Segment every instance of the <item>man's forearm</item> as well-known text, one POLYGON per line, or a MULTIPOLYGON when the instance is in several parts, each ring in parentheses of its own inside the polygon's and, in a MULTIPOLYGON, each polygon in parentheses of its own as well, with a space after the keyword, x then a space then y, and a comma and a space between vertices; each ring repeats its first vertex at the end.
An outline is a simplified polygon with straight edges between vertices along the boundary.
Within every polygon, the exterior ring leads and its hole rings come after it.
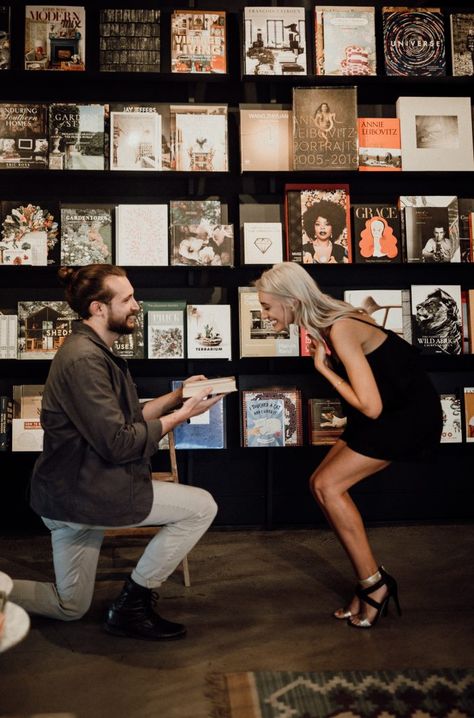
POLYGON ((145 403, 142 408, 143 416, 145 420, 160 418, 178 406, 182 403, 182 388, 177 389, 177 390, 151 400, 145 403))

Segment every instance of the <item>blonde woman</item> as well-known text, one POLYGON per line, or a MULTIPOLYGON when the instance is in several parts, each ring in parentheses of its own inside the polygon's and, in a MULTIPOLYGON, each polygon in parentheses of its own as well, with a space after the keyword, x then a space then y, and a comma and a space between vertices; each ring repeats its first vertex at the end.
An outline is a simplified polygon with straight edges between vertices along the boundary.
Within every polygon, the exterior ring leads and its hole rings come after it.
POLYGON ((348 418, 346 430, 311 476, 310 483, 312 492, 351 560, 358 580, 354 596, 346 608, 338 609, 333 615, 339 619, 345 619, 356 628, 367 629, 374 626, 380 615, 385 615, 389 602, 393 599, 400 615, 397 583, 375 559, 359 512, 348 493, 350 488, 362 480, 386 467, 393 461, 420 458, 439 444, 442 427, 442 412, 439 398, 427 375, 420 365, 415 350, 401 338, 376 324, 365 311, 323 293, 303 266, 285 261, 264 272, 256 284, 262 309, 262 317, 271 321, 275 331, 281 331, 293 322, 306 330, 311 338, 311 350, 315 368, 339 394, 348 418))

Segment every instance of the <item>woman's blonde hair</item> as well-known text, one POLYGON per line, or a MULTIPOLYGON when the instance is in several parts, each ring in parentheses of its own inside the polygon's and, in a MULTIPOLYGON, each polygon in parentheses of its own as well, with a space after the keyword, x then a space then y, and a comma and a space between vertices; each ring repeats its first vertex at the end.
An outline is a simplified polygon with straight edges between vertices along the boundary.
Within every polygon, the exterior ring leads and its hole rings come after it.
POLYGON ((358 310, 348 303, 331 297, 320 290, 317 284, 302 266, 293 262, 282 262, 263 272, 259 279, 255 281, 255 286, 259 291, 278 296, 281 300, 284 307, 292 310, 295 323, 306 329, 311 336, 319 340, 324 339, 322 331, 332 325, 337 319, 355 314, 358 310))

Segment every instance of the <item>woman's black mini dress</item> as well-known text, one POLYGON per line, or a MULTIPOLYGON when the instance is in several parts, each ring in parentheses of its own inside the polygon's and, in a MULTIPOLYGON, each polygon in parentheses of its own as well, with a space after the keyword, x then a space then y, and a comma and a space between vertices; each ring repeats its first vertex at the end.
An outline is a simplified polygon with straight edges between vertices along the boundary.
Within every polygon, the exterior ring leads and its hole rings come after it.
MULTIPOLYGON (((369 457, 394 461, 419 459, 427 456, 439 445, 443 426, 443 415, 439 396, 426 372, 421 366, 418 353, 410 344, 391 331, 378 326, 387 336, 384 342, 366 356, 375 378, 383 404, 383 409, 379 417, 372 419, 364 415, 341 398, 341 402, 347 417, 347 426, 341 437, 352 450, 369 457)), ((368 324, 363 319, 351 318, 368 324)), ((345 371, 340 361, 340 368, 345 371)))

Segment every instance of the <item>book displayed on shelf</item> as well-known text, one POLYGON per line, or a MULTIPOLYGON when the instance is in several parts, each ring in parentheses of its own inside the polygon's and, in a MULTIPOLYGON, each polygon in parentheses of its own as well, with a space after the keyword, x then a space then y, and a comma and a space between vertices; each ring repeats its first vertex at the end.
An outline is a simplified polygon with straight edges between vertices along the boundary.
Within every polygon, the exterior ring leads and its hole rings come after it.
POLYGON ((268 387, 261 389, 245 390, 241 391, 242 411, 242 445, 246 447, 270 447, 301 446, 303 442, 302 399, 300 389, 285 387, 268 387))
POLYGON ((147 171, 161 170, 161 147, 162 143, 161 126, 161 115, 156 112, 138 112, 134 111, 120 112, 112 110, 110 114, 110 146, 111 150, 110 165, 110 170, 147 171))
POLYGON ((470 334, 469 323, 469 308, 468 303, 469 299, 468 290, 461 289, 462 317, 463 343, 462 354, 470 354, 470 342, 469 338, 470 334))
POLYGON ((211 224, 206 225, 202 222, 198 225, 174 225, 171 232, 170 264, 176 266, 194 266, 198 267, 215 266, 225 266, 230 267, 234 266, 234 232, 233 225, 211 224))
POLYGON ((81 6, 43 5, 26 5, 25 10, 25 43, 24 48, 25 70, 43 70, 84 71, 86 67, 85 47, 86 17, 85 8, 81 6))
POLYGON ((13 416, 13 402, 10 396, 0 395, 0 452, 7 451, 11 446, 11 428, 13 416))
POLYGON ((1 264, 18 265, 28 265, 45 266, 49 264, 57 264, 59 260, 59 227, 57 219, 59 215, 59 209, 54 202, 48 202, 48 208, 43 208, 38 205, 15 202, 1 202, 2 226, 0 240, 0 260, 1 264))
POLYGON ((472 118, 470 97, 399 97, 396 103, 396 115, 400 119, 403 171, 474 171, 472 118))
POLYGON ((293 170, 353 170, 358 168, 357 105, 357 87, 324 87, 293 88, 293 170))
POLYGON ((292 169, 293 163, 293 142, 292 111, 286 105, 269 104, 251 105, 240 105, 239 114, 240 124, 241 171, 288 171, 292 169))
POLYGON ((119 204, 116 208, 116 244, 115 251, 117 264, 127 266, 168 266, 168 206, 164 204, 119 204))
POLYGON ((145 359, 144 336, 144 319, 143 302, 138 302, 140 308, 136 316, 134 329, 132 333, 120 335, 113 343, 113 352, 125 359, 145 359))
POLYGON ((239 287, 239 333, 240 357, 262 357, 299 356, 299 331, 297 325, 291 324, 287 330, 275 331, 271 321, 262 317, 262 309, 258 297, 258 291, 253 287, 239 287))
POLYGON ((351 205, 353 222, 354 250, 354 263, 401 263, 403 258, 399 210, 396 205, 379 203, 380 204, 361 204, 355 203, 351 205))
POLYGON ((226 304, 219 305, 215 304, 188 304, 187 309, 187 358, 192 359, 231 359, 231 324, 230 305, 226 304))
POLYGON ((283 243, 282 226, 281 222, 244 222, 243 227, 243 264, 271 264, 278 263, 283 261, 283 243))
POLYGON ((459 285, 411 285, 411 297, 413 328, 413 344, 420 349, 422 354, 435 354, 458 355, 462 354, 463 344, 461 289, 459 285))
POLYGON ((466 291, 467 297, 467 317, 468 339, 468 353, 474 354, 474 289, 470 289, 466 291))
MULTIPOLYGON (((218 402, 207 411, 197 416, 190 418, 189 422, 184 422, 180 424, 173 430, 176 449, 226 449, 225 400, 218 402)), ((182 384, 182 380, 171 380, 172 390, 179 388, 182 384)))
POLYGON ((460 398, 455 394, 445 394, 440 394, 440 399, 443 416, 443 427, 441 437, 441 443, 461 443, 463 439, 462 434, 462 425, 461 416, 462 418, 461 402, 460 398))
POLYGON ((404 227, 406 258, 408 262, 439 263, 457 263, 461 261, 461 256, 459 238, 459 224, 458 201, 456 196, 404 196, 399 197, 400 210, 404 227))
POLYGON ((48 106, 43 103, 0 103, 0 169, 37 169, 46 168, 48 164, 48 106))
POLYGON ((202 105, 194 104, 170 105, 171 125, 171 132, 175 139, 174 146, 174 160, 171 164, 171 168, 178 171, 215 172, 228 171, 227 120, 227 105, 211 104, 202 105))
MULTIPOLYGON (((172 144, 170 105, 166 103, 155 103, 151 102, 143 103, 134 103, 114 102, 109 104, 110 113, 131 113, 135 116, 125 128, 125 133, 129 131, 134 134, 128 135, 131 145, 139 152, 140 141, 144 143, 142 149, 145 154, 147 150, 147 141, 153 145, 150 152, 150 157, 146 160, 142 160, 143 164, 156 164, 155 169, 171 170, 172 153, 174 156, 174 141, 172 144), (144 114, 157 114, 159 119, 154 119, 140 123, 138 116, 144 114), (157 132, 159 137, 158 150, 154 151, 157 132), (146 134, 150 130, 150 137, 146 134)), ((116 167, 116 169, 133 169, 136 164, 134 159, 135 155, 128 148, 123 156, 116 155, 115 162, 129 162, 132 167, 116 167)), ((112 145, 109 161, 110 169, 113 169, 114 158, 112 145)), ((120 119, 117 134, 117 142, 119 148, 121 143, 120 119)), ((109 144, 113 145, 114 133, 110 128, 110 117, 108 135, 112 138, 109 144)))
POLYGON ((337 440, 341 435, 344 430, 347 423, 347 418, 344 414, 341 403, 337 398, 310 398, 308 401, 309 417, 308 415, 309 427, 309 441, 311 445, 330 445, 335 444, 337 440))
POLYGON ((287 255, 289 261, 324 264, 347 263, 352 261, 349 184, 308 184, 302 185, 290 184, 285 186, 285 204, 287 255))
POLYGON ((459 229, 459 236, 461 259, 463 263, 472 261, 472 249, 474 237, 474 226, 472 225, 471 214, 474 213, 474 198, 464 198, 458 197, 459 229))
POLYGON ((49 169, 56 170, 103 170, 105 166, 105 106, 98 104, 63 104, 51 103, 49 107, 49 138, 50 142, 49 155, 49 169))
POLYGON ((307 57, 305 11, 303 7, 278 7, 246 6, 244 10, 243 24, 244 36, 244 52, 243 75, 287 75, 294 76, 307 74, 307 57))
POLYGON ((0 359, 17 359, 17 348, 18 342, 17 338, 18 334, 18 318, 16 309, 4 308, 0 308, 0 359))
POLYGON ((11 63, 11 47, 10 49, 11 39, 10 12, 10 7, 4 5, 0 5, 0 71, 10 69, 11 63))
POLYGON ((160 44, 161 40, 160 25, 160 10, 154 9, 128 9, 115 8, 100 10, 99 39, 99 68, 101 72, 160 72, 160 44))
POLYGON ((463 391, 464 405, 465 433, 465 441, 469 443, 474 442, 474 387, 464 387, 463 391))
POLYGON ((182 394, 184 398, 189 398, 195 396, 203 390, 209 387, 211 389, 207 396, 231 393, 237 391, 236 381, 235 376, 227 376, 229 377, 205 378, 207 379, 198 380, 184 384, 182 394))
POLYGON ((198 227, 202 227, 207 230, 211 227, 218 225, 225 221, 227 216, 227 207, 221 203, 219 199, 192 199, 170 200, 169 206, 170 212, 170 233, 172 234, 174 226, 188 226, 192 232, 196 232, 198 227))
POLYGON ((199 10, 192 10, 173 10, 171 17, 171 72, 176 73, 214 73, 225 74, 227 70, 226 53, 226 15, 225 11, 204 12, 199 10))
POLYGON ((61 265, 72 266, 84 266, 90 264, 97 264, 112 263, 112 247, 113 243, 112 230, 115 206, 110 204, 97 205, 93 204, 88 205, 84 204, 65 205, 61 204, 60 212, 61 216, 61 265))
POLYGON ((41 451, 43 447, 43 439, 44 433, 41 427, 40 418, 42 398, 44 385, 30 385, 13 385, 13 392, 12 446, 12 452, 27 451, 41 451))
POLYGON ((316 5, 315 12, 316 74, 335 76, 376 75, 375 18, 375 7, 325 6, 316 5))
POLYGON ((344 300, 356 308, 361 308, 383 328, 392 331, 401 337, 407 339, 404 333, 403 304, 403 290, 399 289, 386 289, 368 288, 366 289, 349 289, 344 291, 344 300))
POLYGON ((400 132, 400 120, 396 118, 372 118, 364 117, 358 119, 359 171, 401 171, 402 167, 400 132))
POLYGON ((145 315, 147 355, 147 359, 180 359, 185 357, 185 316, 186 302, 182 300, 170 300, 168 301, 144 301, 143 306, 145 315))
POLYGON ((453 76, 470 76, 474 75, 474 12, 463 13, 457 12, 450 13, 451 50, 452 66, 453 76))
POLYGON ((446 74, 445 35, 443 13, 439 7, 395 7, 387 6, 382 8, 383 38, 385 69, 386 74, 390 76, 442 76, 446 74))
POLYGON ((63 343, 72 330, 72 322, 78 319, 77 315, 70 307, 66 301, 18 301, 18 359, 52 359, 59 348, 63 343))

